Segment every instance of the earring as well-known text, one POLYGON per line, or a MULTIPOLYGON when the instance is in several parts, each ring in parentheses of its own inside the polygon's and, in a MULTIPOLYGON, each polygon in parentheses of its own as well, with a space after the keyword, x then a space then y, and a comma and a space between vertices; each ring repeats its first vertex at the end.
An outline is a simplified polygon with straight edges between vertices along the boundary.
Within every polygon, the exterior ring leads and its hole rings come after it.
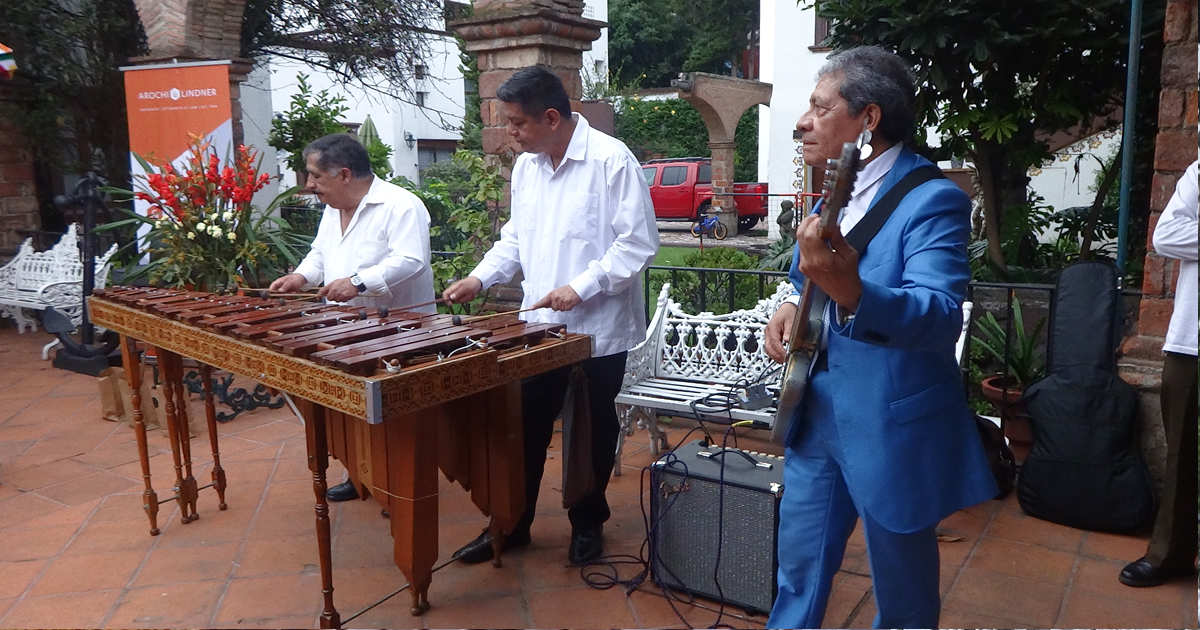
POLYGON ((865 160, 869 159, 873 152, 873 148, 871 144, 872 138, 872 132, 864 127, 864 128, 857 140, 856 144, 860 151, 859 160, 865 160))

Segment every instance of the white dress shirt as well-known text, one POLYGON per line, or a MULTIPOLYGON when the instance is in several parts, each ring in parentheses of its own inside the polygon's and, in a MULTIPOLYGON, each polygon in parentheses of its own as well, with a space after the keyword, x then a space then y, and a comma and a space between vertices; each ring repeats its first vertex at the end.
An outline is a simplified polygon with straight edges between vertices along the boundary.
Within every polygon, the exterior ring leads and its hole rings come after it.
POLYGON ((1174 194, 1161 215, 1153 233, 1153 248, 1159 255, 1180 260, 1179 272, 1175 289, 1174 307, 1165 340, 1164 351, 1197 356, 1198 328, 1197 310, 1198 290, 1197 284, 1198 232, 1198 170, 1197 162, 1192 162, 1178 182, 1174 194))
POLYGON ((651 198, 638 162, 622 142, 591 128, 585 118, 575 113, 576 126, 561 164, 555 170, 547 153, 518 155, 511 173, 511 217, 501 230, 501 237, 470 275, 479 279, 484 287, 510 280, 519 269, 524 275, 522 308, 527 308, 558 287, 570 285, 583 301, 570 311, 555 312, 549 308, 522 314, 527 321, 563 323, 569 332, 593 335, 593 356, 602 357, 626 351, 645 339, 646 331, 641 275, 657 253, 659 242, 651 198))
MULTIPOLYGON (((310 251, 294 272, 305 277, 310 287, 359 274, 367 291, 347 303, 355 306, 396 308, 434 300, 433 276, 430 264, 429 215, 421 200, 409 191, 375 177, 368 192, 361 201, 343 234, 340 211, 330 206, 326 207, 310 251)), ((437 312, 434 304, 414 310, 422 312, 437 312)))

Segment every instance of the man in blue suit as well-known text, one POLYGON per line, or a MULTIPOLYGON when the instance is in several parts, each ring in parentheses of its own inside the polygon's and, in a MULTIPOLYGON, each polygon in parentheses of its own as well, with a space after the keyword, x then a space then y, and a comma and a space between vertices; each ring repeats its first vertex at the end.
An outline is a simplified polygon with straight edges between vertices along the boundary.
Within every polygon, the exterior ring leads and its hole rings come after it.
MULTIPOLYGON (((862 518, 877 607, 876 628, 937 628, 940 609, 937 522, 955 511, 989 499, 997 493, 961 383, 954 348, 962 323, 961 306, 969 277, 967 250, 970 205, 967 196, 946 178, 931 179, 908 192, 861 256, 843 237, 905 174, 931 163, 903 146, 915 129, 915 88, 909 64, 882 48, 860 47, 831 56, 821 71, 807 111, 799 120, 805 163, 822 166, 861 135, 870 149, 842 216, 841 226, 827 242, 818 236, 816 216, 806 217, 798 228, 791 278, 798 292, 805 276, 830 297, 822 354, 814 363, 803 403, 786 438, 785 489, 780 513, 778 595, 767 626, 774 628, 820 628, 833 582, 857 519, 862 518)), ((766 353, 782 363, 796 308, 785 303, 766 327, 766 353)))

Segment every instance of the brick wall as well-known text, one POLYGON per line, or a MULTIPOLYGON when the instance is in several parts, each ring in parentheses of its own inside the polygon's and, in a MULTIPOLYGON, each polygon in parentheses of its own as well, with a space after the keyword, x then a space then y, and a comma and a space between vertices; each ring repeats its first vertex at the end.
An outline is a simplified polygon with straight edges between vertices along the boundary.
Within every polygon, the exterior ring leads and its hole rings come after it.
POLYGON ((134 0, 145 30, 150 51, 147 59, 159 60, 173 58, 206 59, 227 59, 239 56, 242 17, 244 12, 245 0, 134 0))
POLYGON ((40 218, 34 181, 33 155, 27 140, 10 121, 0 119, 0 259, 6 260, 14 254, 23 238, 16 230, 40 228, 40 218))

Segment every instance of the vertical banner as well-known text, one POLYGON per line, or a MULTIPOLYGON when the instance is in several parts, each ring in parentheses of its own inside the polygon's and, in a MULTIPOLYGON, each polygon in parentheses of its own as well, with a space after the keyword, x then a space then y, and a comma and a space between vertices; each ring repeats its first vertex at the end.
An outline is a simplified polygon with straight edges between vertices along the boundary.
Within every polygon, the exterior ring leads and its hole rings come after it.
MULTIPOLYGON (((193 135, 203 138, 222 156, 234 156, 228 60, 206 62, 123 67, 124 74, 130 147, 131 175, 135 182, 146 173, 134 154, 153 162, 170 162, 178 167, 183 165, 193 135)), ((135 210, 144 216, 149 206, 147 201, 135 200, 135 210)), ((144 225, 141 232, 149 229, 144 225)))

